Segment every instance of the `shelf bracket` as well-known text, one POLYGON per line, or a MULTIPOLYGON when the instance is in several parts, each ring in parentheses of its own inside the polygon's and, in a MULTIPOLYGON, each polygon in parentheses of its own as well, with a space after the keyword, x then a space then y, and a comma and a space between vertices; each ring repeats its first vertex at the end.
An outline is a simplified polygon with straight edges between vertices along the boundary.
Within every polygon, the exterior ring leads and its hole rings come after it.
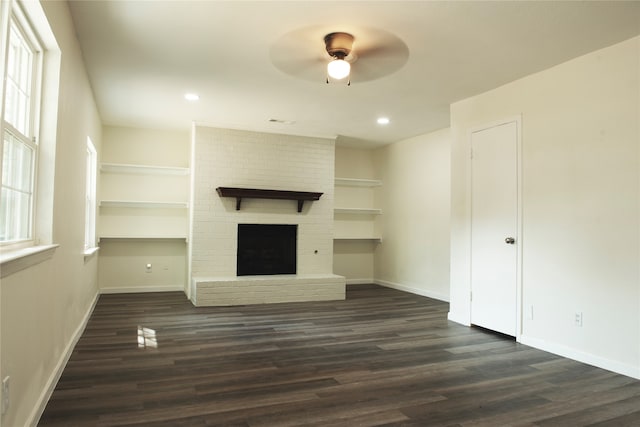
POLYGON ((236 210, 240 210, 241 206, 242 197, 241 199, 241 197, 236 197, 236 210))
POLYGON ((297 207, 297 211, 298 213, 302 212, 303 204, 304 204, 304 200, 298 200, 297 203, 298 203, 297 207))

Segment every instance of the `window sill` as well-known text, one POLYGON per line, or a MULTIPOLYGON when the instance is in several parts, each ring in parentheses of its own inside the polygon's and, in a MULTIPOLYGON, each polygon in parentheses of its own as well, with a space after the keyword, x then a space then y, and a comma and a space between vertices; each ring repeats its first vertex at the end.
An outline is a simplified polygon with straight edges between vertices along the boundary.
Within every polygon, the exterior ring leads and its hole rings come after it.
POLYGON ((43 262, 52 257, 56 249, 60 245, 56 244, 49 245, 45 245, 33 246, 16 250, 8 251, 0 254, 0 279, 22 270, 43 262))
POLYGON ((93 257, 98 252, 100 248, 96 246, 96 247, 89 248, 84 251, 84 261, 85 263, 93 257))

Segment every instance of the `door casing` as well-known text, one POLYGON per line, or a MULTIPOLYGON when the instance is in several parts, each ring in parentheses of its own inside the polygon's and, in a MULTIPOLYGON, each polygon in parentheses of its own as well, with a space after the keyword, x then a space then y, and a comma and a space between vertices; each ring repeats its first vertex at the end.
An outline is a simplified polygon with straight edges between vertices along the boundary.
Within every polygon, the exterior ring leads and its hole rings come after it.
MULTIPOLYGON (((468 195, 468 205, 471 210, 472 193, 473 189, 471 168, 472 148, 472 135, 477 132, 489 129, 498 126, 510 123, 515 122, 517 130, 516 135, 516 173, 517 177, 516 192, 516 203, 517 207, 516 220, 516 231, 517 237, 516 248, 516 324, 515 337, 518 342, 523 331, 523 286, 522 279, 523 247, 524 241, 522 216, 522 190, 523 186, 522 169, 522 115, 515 115, 491 122, 477 125, 470 128, 467 135, 469 163, 468 186, 469 190, 468 195)), ((470 243, 469 248, 469 319, 472 320, 471 306, 472 274, 471 270, 473 253, 472 252, 472 246, 470 243)), ((469 242, 471 242, 472 235, 471 222, 471 212, 470 210, 469 223, 469 242)))

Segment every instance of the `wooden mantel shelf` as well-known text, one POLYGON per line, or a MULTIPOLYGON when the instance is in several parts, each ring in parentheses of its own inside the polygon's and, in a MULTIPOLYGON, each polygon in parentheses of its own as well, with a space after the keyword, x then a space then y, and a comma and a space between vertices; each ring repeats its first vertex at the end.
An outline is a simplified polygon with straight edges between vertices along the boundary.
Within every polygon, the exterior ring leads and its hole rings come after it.
POLYGON ((216 190, 220 197, 232 197, 236 198, 236 210, 240 210, 242 198, 276 199, 289 200, 295 200, 298 202, 297 211, 301 213, 304 201, 318 201, 323 193, 313 192, 289 191, 279 190, 257 189, 226 187, 218 187, 216 190))

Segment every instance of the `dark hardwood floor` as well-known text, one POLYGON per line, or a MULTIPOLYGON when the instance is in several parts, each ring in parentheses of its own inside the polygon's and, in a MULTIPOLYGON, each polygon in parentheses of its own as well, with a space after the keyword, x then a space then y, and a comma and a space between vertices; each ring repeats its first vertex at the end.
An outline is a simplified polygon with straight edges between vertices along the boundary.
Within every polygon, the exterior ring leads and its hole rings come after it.
POLYGON ((302 426, 640 426, 640 381, 536 350, 499 335, 446 321, 448 303, 372 285, 349 286, 346 301, 259 305, 222 308, 196 308, 180 293, 102 295, 40 421, 40 426, 302 426))

